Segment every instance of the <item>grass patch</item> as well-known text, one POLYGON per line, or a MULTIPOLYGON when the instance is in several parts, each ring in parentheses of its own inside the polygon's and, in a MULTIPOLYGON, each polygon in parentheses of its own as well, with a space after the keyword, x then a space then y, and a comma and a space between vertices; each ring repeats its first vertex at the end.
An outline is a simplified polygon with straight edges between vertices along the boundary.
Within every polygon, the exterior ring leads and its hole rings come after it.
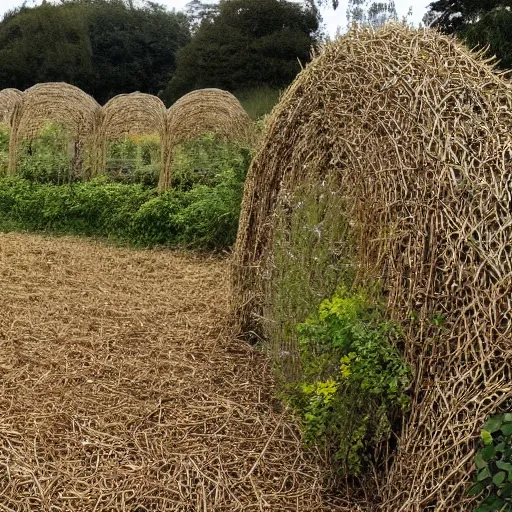
POLYGON ((257 120, 270 113, 274 106, 278 103, 281 92, 279 89, 275 89, 268 87, 260 87, 239 92, 234 94, 242 105, 245 110, 253 120, 257 120))

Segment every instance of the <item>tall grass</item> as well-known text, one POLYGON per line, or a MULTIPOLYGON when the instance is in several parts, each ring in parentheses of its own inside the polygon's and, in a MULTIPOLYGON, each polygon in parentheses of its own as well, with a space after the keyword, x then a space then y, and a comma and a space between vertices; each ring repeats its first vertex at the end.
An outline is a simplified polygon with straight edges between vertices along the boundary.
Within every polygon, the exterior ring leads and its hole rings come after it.
POLYGON ((8 168, 9 148, 9 144, 10 130, 8 126, 0 124, 0 177, 5 176, 7 173, 8 168))
POLYGON ((270 113, 274 106, 278 103, 281 92, 279 89, 275 89, 268 87, 260 87, 251 89, 235 93, 235 95, 251 118, 252 120, 257 120, 270 113))

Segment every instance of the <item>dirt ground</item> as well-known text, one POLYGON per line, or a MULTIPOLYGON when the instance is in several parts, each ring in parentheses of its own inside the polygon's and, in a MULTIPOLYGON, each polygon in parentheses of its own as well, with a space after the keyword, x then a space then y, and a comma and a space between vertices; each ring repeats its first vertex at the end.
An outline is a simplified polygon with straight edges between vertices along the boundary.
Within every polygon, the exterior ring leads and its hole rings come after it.
POLYGON ((50 238, 21 234, 0 234, 0 512, 119 511, 300 511, 335 510, 322 499, 321 474, 315 459, 303 451, 296 425, 272 397, 271 367, 263 356, 229 335, 227 327, 228 296, 227 283, 228 262, 222 259, 167 251, 135 250, 72 238, 50 238))

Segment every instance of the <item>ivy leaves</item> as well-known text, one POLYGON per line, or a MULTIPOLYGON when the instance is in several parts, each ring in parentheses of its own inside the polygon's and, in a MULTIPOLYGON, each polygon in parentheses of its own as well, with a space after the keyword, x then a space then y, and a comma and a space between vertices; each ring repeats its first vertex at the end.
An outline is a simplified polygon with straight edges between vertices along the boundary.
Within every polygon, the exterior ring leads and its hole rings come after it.
POLYGON ((479 496, 483 494, 483 499, 475 512, 512 512, 512 413, 505 413, 491 417, 485 422, 481 434, 482 446, 475 455, 476 481, 467 492, 472 496, 479 496))

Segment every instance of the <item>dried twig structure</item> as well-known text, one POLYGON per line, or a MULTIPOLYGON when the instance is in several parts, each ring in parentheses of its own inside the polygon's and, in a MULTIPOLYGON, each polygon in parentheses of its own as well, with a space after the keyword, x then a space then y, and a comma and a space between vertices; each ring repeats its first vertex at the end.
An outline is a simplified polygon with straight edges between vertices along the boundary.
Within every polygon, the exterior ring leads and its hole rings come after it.
MULTIPOLYGON (((392 463, 379 480, 381 512, 468 511, 472 501, 466 495, 476 440, 484 420, 512 396, 512 86, 482 55, 470 52, 455 40, 432 31, 416 31, 395 24, 377 32, 366 29, 355 30, 324 48, 287 91, 267 123, 261 145, 249 172, 233 268, 234 297, 240 326, 272 335, 277 313, 274 283, 283 281, 283 267, 301 259, 309 270, 303 277, 304 289, 330 269, 350 266, 356 286, 379 283, 391 317, 405 328, 405 356, 416 372, 410 411, 392 463), (312 222, 298 222, 307 204, 323 208, 312 222), (317 245, 323 245, 330 265, 318 266, 312 255, 317 245), (294 251, 293 240, 309 230, 312 234, 302 252, 294 251), (333 237, 335 223, 345 227, 333 237)), ((322 297, 310 304, 310 313, 322 297)), ((298 350, 288 345, 282 351, 298 350)))
POLYGON ((190 93, 182 97, 167 111, 167 133, 165 153, 166 158, 159 181, 159 190, 165 190, 171 187, 172 164, 174 148, 178 145, 196 138, 202 134, 211 132, 225 139, 243 143, 251 140, 251 120, 237 99, 229 92, 217 89, 201 89, 190 93))
POLYGON ((22 92, 17 89, 12 88, 8 88, 0 91, 0 124, 10 125, 11 119, 12 114, 15 108, 17 103, 21 100, 22 92))
POLYGON ((61 125, 69 132, 70 138, 74 144, 74 161, 82 165, 84 149, 88 149, 89 167, 94 170, 98 164, 94 149, 99 147, 98 132, 97 128, 99 122, 100 106, 93 98, 78 88, 65 83, 42 83, 34 86, 24 92, 21 101, 17 104, 12 117, 12 130, 10 142, 9 172, 13 175, 16 171, 19 147, 22 140, 29 140, 37 137, 41 129, 48 123, 55 123, 61 125))
POLYGON ((158 134, 161 141, 165 141, 166 110, 165 105, 158 97, 147 94, 136 92, 137 93, 119 95, 111 99, 102 109, 101 132, 101 146, 100 150, 101 160, 99 168, 103 170, 106 166, 107 142, 127 134, 143 135, 148 134, 158 134))

